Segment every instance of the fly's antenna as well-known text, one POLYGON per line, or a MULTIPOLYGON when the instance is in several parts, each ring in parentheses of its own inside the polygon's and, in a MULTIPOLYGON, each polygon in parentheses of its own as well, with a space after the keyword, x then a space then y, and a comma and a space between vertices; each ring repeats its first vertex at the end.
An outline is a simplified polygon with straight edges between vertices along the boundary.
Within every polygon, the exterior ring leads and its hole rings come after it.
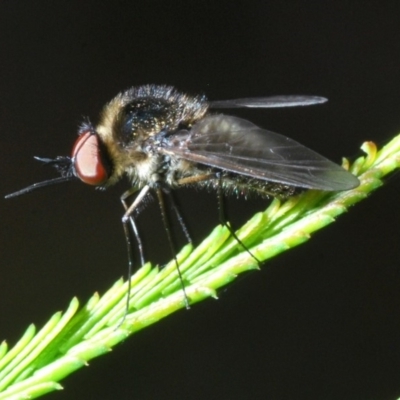
POLYGON ((75 179, 75 177, 73 176, 66 176, 62 177, 58 177, 53 179, 40 182, 31 185, 27 187, 13 193, 7 195, 3 198, 7 199, 15 197, 29 193, 34 190, 49 186, 55 185, 61 183, 70 181, 75 179))
POLYGON ((72 161, 70 157, 59 156, 54 159, 36 157, 33 158, 45 164, 51 165, 57 169, 57 170, 62 176, 41 182, 35 183, 27 187, 13 193, 6 195, 4 199, 7 199, 20 196, 41 188, 54 185, 65 182, 71 181, 76 179, 72 169, 72 161))

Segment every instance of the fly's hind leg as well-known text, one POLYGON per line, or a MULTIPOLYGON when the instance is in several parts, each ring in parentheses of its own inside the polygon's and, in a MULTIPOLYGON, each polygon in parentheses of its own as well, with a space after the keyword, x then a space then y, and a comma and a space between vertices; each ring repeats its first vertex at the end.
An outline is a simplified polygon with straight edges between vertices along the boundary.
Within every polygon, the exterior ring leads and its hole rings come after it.
POLYGON ((255 261, 259 264, 260 262, 251 252, 245 244, 241 241, 227 221, 225 217, 224 197, 222 181, 223 178, 221 172, 216 172, 207 174, 184 178, 178 181, 179 185, 193 184, 210 180, 217 180, 217 196, 218 202, 219 218, 221 225, 226 226, 232 236, 255 261))
POLYGON ((260 262, 243 242, 236 234, 235 232, 227 221, 225 214, 224 195, 222 183, 222 177, 221 173, 217 173, 216 178, 218 179, 217 190, 218 205, 219 217, 220 223, 224 226, 226 226, 232 236, 243 249, 260 265, 260 262))

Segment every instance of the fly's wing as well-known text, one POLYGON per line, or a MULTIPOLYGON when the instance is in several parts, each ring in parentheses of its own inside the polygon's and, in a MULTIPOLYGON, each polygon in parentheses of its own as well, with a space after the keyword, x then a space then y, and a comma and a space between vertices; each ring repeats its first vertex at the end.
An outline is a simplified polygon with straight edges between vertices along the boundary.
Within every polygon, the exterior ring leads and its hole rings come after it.
POLYGON ((278 96, 254 98, 248 98, 228 100, 216 101, 210 101, 210 108, 272 108, 292 107, 301 106, 305 106, 324 103, 328 100, 322 97, 314 96, 294 95, 289 96, 278 96))
POLYGON ((343 168, 293 140, 279 134, 260 128, 248 121, 237 117, 223 115, 207 116, 194 125, 189 132, 172 135, 167 142, 159 151, 165 154, 175 155, 183 159, 255 178, 297 187, 330 191, 338 191, 351 189, 359 185, 358 179, 343 168))

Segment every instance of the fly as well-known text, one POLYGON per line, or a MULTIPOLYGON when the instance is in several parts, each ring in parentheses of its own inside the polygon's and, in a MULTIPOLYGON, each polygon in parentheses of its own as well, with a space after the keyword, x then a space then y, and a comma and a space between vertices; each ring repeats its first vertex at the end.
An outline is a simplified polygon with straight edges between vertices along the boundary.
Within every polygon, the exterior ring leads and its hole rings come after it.
MULTIPOLYGON (((137 240, 142 265, 144 261, 141 241, 135 222, 135 215, 142 201, 152 192, 157 195, 165 225, 166 219, 164 194, 183 186, 194 186, 216 190, 220 193, 254 194, 264 197, 289 197, 298 188, 328 191, 343 191, 357 187, 360 181, 345 169, 306 147, 287 137, 259 127, 248 120, 210 111, 220 109, 247 108, 271 108, 305 106, 327 102, 325 98, 313 96, 279 96, 216 101, 208 101, 204 95, 192 96, 178 92, 172 87, 160 85, 146 85, 132 88, 120 93, 103 108, 97 127, 88 121, 80 126, 71 156, 59 156, 53 159, 34 157, 40 161, 52 165, 60 172, 59 177, 34 184, 5 197, 12 198, 42 187, 78 179, 99 189, 105 189, 126 176, 132 187, 120 197, 125 209, 122 221, 128 248, 129 276, 132 270, 133 258, 130 240, 129 224, 137 240), (134 201, 129 204, 127 199, 136 193, 134 201)), ((171 247, 170 231, 166 225, 171 247)), ((181 223, 178 210, 174 208, 181 223)), ((185 300, 188 307, 188 300, 185 293, 185 300)), ((183 281, 178 267, 179 278, 183 281)))

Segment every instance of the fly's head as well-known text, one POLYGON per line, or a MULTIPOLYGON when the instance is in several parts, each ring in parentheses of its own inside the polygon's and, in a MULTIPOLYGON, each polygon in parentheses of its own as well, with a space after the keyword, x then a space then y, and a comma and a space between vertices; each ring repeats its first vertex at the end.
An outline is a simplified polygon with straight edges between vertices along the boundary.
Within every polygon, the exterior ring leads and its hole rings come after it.
POLYGON ((109 181, 113 174, 113 163, 106 147, 90 122, 85 122, 79 129, 78 133, 79 135, 74 144, 71 156, 59 156, 53 159, 36 157, 36 159, 46 164, 53 166, 60 174, 62 178, 71 180, 77 178, 83 182, 92 186, 103 188, 109 185, 109 181))
POLYGON ((82 125, 79 130, 79 135, 73 147, 72 156, 59 156, 53 159, 48 158, 34 157, 37 160, 45 164, 53 166, 59 172, 61 176, 34 184, 6 196, 4 198, 13 198, 30 192, 37 189, 73 180, 78 179, 87 184, 101 188, 107 187, 110 183, 110 179, 113 175, 113 163, 106 147, 97 133, 91 124, 88 122, 82 125))

